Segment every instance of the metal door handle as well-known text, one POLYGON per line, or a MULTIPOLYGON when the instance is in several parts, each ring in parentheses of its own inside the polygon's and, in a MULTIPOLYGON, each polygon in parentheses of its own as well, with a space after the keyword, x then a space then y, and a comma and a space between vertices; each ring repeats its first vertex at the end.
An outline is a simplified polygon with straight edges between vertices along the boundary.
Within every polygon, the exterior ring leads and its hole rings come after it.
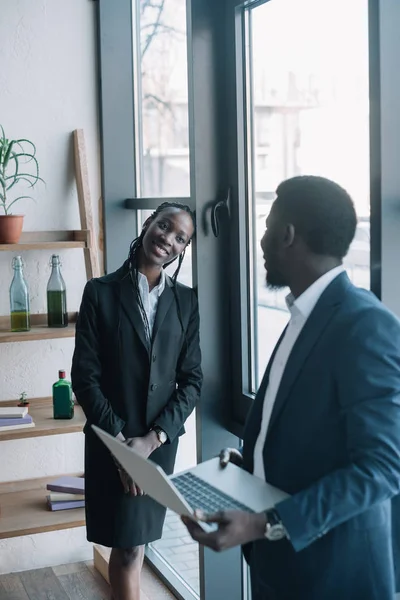
POLYGON ((231 192, 231 188, 229 187, 226 194, 225 198, 216 202, 212 209, 211 216, 211 225, 214 236, 218 237, 220 232, 219 227, 219 218, 218 214, 221 209, 226 209, 228 216, 230 216, 230 208, 231 192))

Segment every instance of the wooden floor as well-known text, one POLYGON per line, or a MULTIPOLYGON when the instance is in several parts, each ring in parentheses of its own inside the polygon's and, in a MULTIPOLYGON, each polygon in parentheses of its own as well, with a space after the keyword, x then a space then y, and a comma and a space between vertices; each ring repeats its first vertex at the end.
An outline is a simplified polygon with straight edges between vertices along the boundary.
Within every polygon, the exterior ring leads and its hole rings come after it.
MULTIPOLYGON (((81 563, 41 569, 8 575, 0 575, 0 600, 110 600, 110 591, 108 585, 94 567, 92 562, 81 563)), ((175 596, 170 592, 146 565, 144 565, 142 580, 142 589, 141 600, 175 600, 175 596)))

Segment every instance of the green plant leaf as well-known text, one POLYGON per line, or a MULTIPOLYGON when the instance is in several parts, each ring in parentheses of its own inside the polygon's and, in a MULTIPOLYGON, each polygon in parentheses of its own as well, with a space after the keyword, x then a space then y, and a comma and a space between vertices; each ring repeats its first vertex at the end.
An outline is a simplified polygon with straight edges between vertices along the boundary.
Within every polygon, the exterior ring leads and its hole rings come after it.
POLYGON ((26 181, 29 185, 30 188, 34 187, 35 183, 32 183, 28 178, 23 175, 25 174, 21 174, 6 188, 8 192, 14 185, 15 185, 21 181, 26 181))
POLYGON ((3 169, 6 169, 12 152, 13 144, 15 142, 11 141, 10 142, 4 156, 3 163, 3 169))
POLYGON ((34 180, 33 186, 39 180, 43 182, 45 181, 40 177, 39 176, 28 173, 18 173, 17 175, 13 174, 14 175, 10 175, 5 178, 6 181, 10 179, 20 178, 23 177, 30 180, 34 180))
POLYGON ((30 196, 20 196, 7 205, 7 192, 19 183, 23 183, 32 189, 39 181, 45 183, 39 173, 39 164, 35 156, 37 150, 36 146, 32 141, 25 138, 14 140, 7 138, 3 127, 4 126, 0 125, 0 174, 1 178, 0 185, 1 192, 1 206, 7 215, 10 208, 16 201, 25 198, 34 199, 30 196))
POLYGON ((34 155, 29 153, 23 152, 21 153, 19 153, 15 154, 15 157, 26 158, 28 158, 28 160, 23 161, 23 164, 27 164, 33 161, 36 163, 37 163, 37 161, 34 155))
POLYGON ((34 201, 35 203, 35 199, 29 196, 20 196, 12 201, 11 203, 7 205, 7 211, 9 211, 12 205, 16 203, 18 200, 25 199, 30 199, 34 201))
POLYGON ((19 170, 19 164, 18 155, 14 152, 13 151, 9 161, 12 161, 12 159, 15 163, 15 170, 13 174, 14 177, 17 177, 19 170))
MULTIPOLYGON (((36 175, 35 173, 34 177, 39 177, 39 165, 37 160, 35 156, 30 154, 25 153, 25 154, 22 153, 14 155, 16 160, 19 157, 25 156, 29 156, 30 157, 28 161, 26 161, 22 164, 27 164, 32 161, 35 163, 36 171, 36 175)), ((33 176, 32 174, 29 175, 33 176)))
POLYGON ((33 148, 33 154, 36 154, 36 147, 34 143, 27 139, 19 139, 14 141, 17 144, 23 149, 23 143, 27 143, 31 145, 33 148))

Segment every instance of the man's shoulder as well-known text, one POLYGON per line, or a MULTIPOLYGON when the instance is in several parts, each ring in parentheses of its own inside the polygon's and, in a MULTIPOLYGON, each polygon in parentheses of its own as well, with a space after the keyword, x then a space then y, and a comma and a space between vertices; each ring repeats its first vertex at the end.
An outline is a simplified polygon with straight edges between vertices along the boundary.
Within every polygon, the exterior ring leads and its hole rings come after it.
POLYGON ((400 335, 400 319, 380 301, 371 291, 351 285, 350 285, 341 305, 341 309, 338 313, 338 320, 348 327, 352 326, 352 329, 357 328, 357 324, 365 328, 369 329, 377 327, 381 329, 392 328, 395 335, 400 335))

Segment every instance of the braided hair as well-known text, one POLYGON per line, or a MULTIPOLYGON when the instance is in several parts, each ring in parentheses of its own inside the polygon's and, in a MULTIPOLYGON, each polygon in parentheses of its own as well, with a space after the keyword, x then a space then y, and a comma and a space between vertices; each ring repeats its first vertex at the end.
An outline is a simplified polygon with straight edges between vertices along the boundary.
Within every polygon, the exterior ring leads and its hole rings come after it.
MULTIPOLYGON (((128 256, 129 272, 135 295, 143 321, 145 329, 146 337, 151 344, 151 339, 150 328, 146 312, 144 308, 139 289, 138 258, 139 250, 142 246, 143 239, 146 232, 144 228, 139 236, 131 242, 128 256)), ((179 299, 176 289, 176 283, 185 255, 186 248, 191 243, 190 239, 183 252, 176 257, 171 261, 162 266, 164 269, 170 265, 176 260, 178 260, 178 264, 176 269, 171 278, 173 283, 172 289, 176 302, 178 318, 181 326, 182 332, 185 333, 179 299)), ((150 215, 149 220, 153 220, 162 212, 170 208, 175 208, 184 211, 190 215, 195 232, 195 215, 189 206, 176 202, 164 202, 150 215)))

